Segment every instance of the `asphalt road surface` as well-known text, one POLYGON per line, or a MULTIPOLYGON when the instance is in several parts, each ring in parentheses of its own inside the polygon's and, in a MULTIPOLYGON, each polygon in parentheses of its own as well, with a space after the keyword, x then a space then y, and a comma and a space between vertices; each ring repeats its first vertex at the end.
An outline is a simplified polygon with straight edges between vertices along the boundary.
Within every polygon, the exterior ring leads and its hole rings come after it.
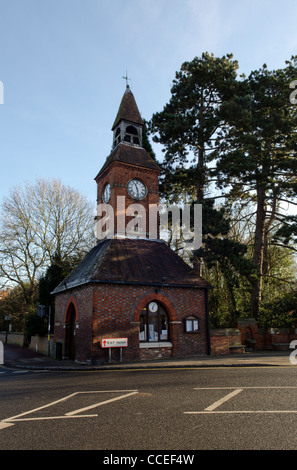
MULTIPOLYGON (((192 451, 217 450, 292 450, 297 448, 297 377, 295 367, 267 367, 178 369, 98 371, 90 372, 13 370, 0 367, 0 450, 101 450, 100 458, 115 458, 126 451, 170 451, 179 456, 190 456, 192 451), (111 457, 111 451, 117 452, 111 457)), ((124 462, 133 468, 133 462, 124 462)))

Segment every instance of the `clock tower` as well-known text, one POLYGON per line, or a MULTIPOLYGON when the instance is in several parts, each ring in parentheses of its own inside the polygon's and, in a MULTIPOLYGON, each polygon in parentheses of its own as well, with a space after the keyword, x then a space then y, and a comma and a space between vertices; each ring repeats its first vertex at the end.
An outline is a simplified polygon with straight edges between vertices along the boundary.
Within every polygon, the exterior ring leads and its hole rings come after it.
MULTIPOLYGON (((122 238, 126 236, 130 238, 150 238, 155 239, 159 238, 159 232, 157 220, 157 209, 159 202, 159 184, 158 179, 160 172, 160 168, 156 162, 142 146, 143 122, 130 87, 127 84, 125 92, 122 98, 116 118, 112 127, 113 137, 112 150, 95 179, 97 186, 97 232, 103 233, 109 238, 122 238)), ((104 237, 97 236, 99 240, 104 237)))
POLYGON ((158 223, 159 183, 160 167, 143 146, 143 121, 130 88, 127 84, 112 129, 112 150, 95 179, 97 186, 97 235, 99 225, 103 229, 97 242, 74 269, 52 292, 55 297, 55 342, 62 345, 63 357, 85 362, 100 364, 108 360, 125 361, 189 356, 210 353, 210 340, 207 302, 209 285, 205 280, 159 237, 158 223), (108 351, 105 346, 107 339, 124 340, 125 346, 108 351))

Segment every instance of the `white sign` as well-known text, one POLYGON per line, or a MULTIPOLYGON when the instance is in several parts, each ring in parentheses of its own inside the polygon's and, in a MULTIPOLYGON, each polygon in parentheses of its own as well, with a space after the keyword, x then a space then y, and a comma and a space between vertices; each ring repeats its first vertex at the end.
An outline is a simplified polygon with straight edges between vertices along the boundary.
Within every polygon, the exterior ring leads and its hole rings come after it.
POLYGON ((105 339, 102 339, 101 342, 101 347, 104 348, 117 348, 128 347, 128 338, 109 338, 105 339))

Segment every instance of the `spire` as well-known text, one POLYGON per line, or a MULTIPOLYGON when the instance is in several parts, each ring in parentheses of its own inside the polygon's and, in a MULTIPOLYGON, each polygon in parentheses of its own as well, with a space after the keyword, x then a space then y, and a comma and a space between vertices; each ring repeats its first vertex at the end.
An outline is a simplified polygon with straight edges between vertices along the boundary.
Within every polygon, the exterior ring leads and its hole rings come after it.
POLYGON ((112 127, 112 131, 121 120, 129 121, 128 122, 143 126, 144 124, 139 112, 134 96, 127 82, 125 93, 122 98, 116 118, 112 127))

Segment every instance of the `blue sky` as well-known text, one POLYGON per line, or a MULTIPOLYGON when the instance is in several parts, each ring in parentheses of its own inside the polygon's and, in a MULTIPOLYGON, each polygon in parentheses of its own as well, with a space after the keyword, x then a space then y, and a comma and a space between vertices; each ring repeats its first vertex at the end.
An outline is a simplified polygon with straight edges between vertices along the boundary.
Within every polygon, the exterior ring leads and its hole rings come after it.
POLYGON ((260 0, 206 0, 0 0, 0 79, 4 87, 4 103, 0 105, 0 154, 1 158, 0 201, 14 186, 28 182, 34 182, 37 177, 56 178, 78 190, 96 205, 96 186, 94 179, 110 152, 112 141, 111 127, 125 88, 125 81, 121 78, 128 72, 131 87, 143 117, 149 120, 154 112, 161 111, 170 96, 170 86, 183 61, 190 60, 206 51, 218 56, 232 52, 239 63, 241 72, 247 73, 260 67, 265 63, 272 69, 284 66, 286 60, 297 53, 297 2, 293 0, 260 0))

